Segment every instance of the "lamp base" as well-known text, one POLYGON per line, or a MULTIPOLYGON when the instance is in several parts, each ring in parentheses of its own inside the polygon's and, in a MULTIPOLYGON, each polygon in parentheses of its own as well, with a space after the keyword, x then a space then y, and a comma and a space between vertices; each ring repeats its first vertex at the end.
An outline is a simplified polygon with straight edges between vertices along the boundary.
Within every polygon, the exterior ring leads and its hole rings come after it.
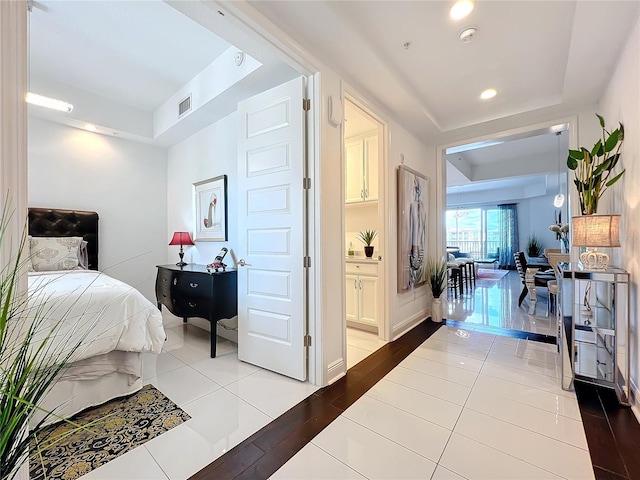
POLYGON ((591 249, 593 250, 588 250, 580 254, 580 261, 584 269, 589 270, 606 270, 609 264, 610 258, 608 254, 600 252, 598 252, 596 248, 591 249))
POLYGON ((184 253, 182 245, 181 245, 179 254, 180 260, 180 261, 176 263, 177 266, 182 267, 186 266, 187 264, 187 263, 183 261, 184 253))

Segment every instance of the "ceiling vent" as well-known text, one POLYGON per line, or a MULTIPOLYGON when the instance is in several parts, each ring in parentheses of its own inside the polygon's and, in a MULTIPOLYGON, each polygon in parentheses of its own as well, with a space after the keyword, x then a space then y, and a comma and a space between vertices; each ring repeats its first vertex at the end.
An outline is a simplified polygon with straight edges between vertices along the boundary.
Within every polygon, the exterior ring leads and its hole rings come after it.
POLYGON ((179 113, 179 117, 183 116, 183 115, 191 110, 192 106, 191 99, 192 99, 191 94, 190 95, 179 103, 178 107, 179 113))

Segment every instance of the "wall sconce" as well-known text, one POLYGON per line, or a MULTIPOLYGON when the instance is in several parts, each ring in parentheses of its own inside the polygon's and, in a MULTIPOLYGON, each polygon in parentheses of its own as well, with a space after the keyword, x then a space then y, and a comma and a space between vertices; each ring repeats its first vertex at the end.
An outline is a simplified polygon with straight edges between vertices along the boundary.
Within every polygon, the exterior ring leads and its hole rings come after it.
POLYGON ((169 244, 170 245, 180 245, 180 249, 179 253, 180 261, 175 265, 182 267, 188 264, 183 261, 184 253, 183 249, 183 245, 194 245, 190 235, 188 232, 175 232, 169 244))
POLYGON ((580 254, 580 260, 584 268, 588 270, 606 270, 609 264, 610 258, 608 254, 597 251, 597 247, 620 247, 619 232, 620 215, 616 214, 606 215, 595 215, 588 215, 572 217, 572 245, 579 247, 587 247, 586 251, 580 254))

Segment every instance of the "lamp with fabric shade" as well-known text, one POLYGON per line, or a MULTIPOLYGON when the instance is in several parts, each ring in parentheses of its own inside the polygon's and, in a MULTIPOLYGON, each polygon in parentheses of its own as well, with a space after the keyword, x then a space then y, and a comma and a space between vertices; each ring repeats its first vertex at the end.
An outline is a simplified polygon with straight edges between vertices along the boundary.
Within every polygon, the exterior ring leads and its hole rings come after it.
POLYGON ((183 261, 184 254, 183 247, 185 245, 194 245, 190 235, 188 232, 174 232, 173 236, 169 244, 170 245, 180 245, 180 249, 179 253, 180 261, 176 263, 176 265, 182 267, 188 264, 183 261))
POLYGON ((607 253, 598 252, 596 247, 620 247, 619 234, 620 215, 616 214, 598 215, 588 215, 572 217, 572 246, 587 247, 587 250, 580 255, 580 260, 584 268, 590 270, 606 270, 609 264, 610 257, 607 253))

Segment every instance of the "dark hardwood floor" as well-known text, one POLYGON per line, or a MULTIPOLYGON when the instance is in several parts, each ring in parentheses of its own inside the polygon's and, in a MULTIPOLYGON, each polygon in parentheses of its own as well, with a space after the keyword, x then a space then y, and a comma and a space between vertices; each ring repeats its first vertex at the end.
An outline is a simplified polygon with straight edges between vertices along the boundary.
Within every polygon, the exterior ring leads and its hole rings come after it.
POLYGON ((585 383, 576 382, 575 387, 595 475, 598 480, 617 479, 640 480, 640 426, 631 409, 620 405, 613 390, 585 383))
MULTIPOLYGON (((190 480, 236 479, 267 479, 334 420, 443 325, 424 321, 398 339, 385 345, 349 370, 346 376, 331 385, 319 390, 298 404, 191 477, 190 480)), ((640 426, 630 408, 619 405, 613 390, 576 382, 576 391, 596 479, 601 480, 617 479, 640 480, 640 426)), ((487 333, 550 343, 556 342, 554 337, 487 326, 487 333)), ((446 325, 464 328, 464 322, 447 320, 446 325)))

